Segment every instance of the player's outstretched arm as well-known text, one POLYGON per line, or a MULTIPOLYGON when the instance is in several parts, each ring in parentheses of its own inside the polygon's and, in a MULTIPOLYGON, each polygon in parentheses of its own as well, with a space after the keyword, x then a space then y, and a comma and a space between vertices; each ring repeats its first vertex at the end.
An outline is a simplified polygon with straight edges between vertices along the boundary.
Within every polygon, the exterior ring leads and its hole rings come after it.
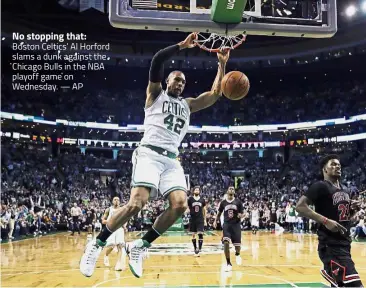
POLYGON ((225 74, 226 64, 229 58, 230 54, 230 50, 224 50, 217 53, 218 61, 219 59, 218 67, 218 71, 211 90, 203 93, 196 98, 187 98, 186 100, 189 106, 192 113, 204 109, 213 105, 222 95, 221 82, 225 74))
POLYGON ((191 48, 195 46, 195 42, 194 42, 197 37, 197 33, 191 33, 185 40, 175 45, 170 46, 158 51, 154 56, 151 62, 149 74, 149 81, 148 86, 146 92, 147 96, 146 103, 145 107, 147 108, 151 106, 154 101, 162 91, 162 87, 161 83, 164 77, 164 62, 168 60, 177 52, 182 49, 191 48))
POLYGON ((298 212, 299 216, 308 218, 313 220, 320 224, 322 224, 329 230, 333 232, 339 232, 342 234, 348 233, 346 228, 335 221, 327 218, 318 213, 317 213, 308 206, 312 203, 310 199, 303 195, 299 200, 296 206, 296 211, 298 212))

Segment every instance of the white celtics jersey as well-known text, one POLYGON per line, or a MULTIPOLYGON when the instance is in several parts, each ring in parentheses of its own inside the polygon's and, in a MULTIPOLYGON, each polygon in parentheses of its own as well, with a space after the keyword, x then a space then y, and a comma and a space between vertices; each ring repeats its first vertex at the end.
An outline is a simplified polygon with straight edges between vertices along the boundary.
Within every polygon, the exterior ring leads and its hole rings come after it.
POLYGON ((109 208, 107 220, 108 221, 113 215, 118 208, 113 208, 115 207, 111 206, 109 208))
POLYGON ((173 153, 178 154, 178 149, 182 141, 188 130, 190 117, 190 110, 188 104, 185 99, 171 97, 167 95, 166 91, 163 90, 153 104, 149 108, 145 109, 144 129, 145 129, 144 135, 141 141, 141 145, 151 145, 159 147, 173 153))

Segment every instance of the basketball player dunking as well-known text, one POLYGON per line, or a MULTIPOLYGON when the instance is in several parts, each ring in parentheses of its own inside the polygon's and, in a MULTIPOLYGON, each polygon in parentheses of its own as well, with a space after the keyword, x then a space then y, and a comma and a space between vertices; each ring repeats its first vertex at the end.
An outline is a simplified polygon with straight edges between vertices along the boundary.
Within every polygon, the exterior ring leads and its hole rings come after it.
POLYGON ((306 217, 315 221, 321 225, 318 231, 318 241, 319 239, 318 251, 320 259, 323 263, 324 268, 320 274, 334 287, 363 287, 358 273, 352 260, 351 255, 350 221, 355 209, 359 203, 350 200, 350 195, 347 188, 340 184, 341 172, 341 165, 337 155, 329 155, 320 160, 321 169, 324 179, 313 184, 305 194, 299 200, 297 204, 296 209, 300 216, 306 217), (315 211, 308 207, 311 203, 315 206, 315 211))
POLYGON ((230 247, 229 241, 231 241, 235 248, 236 261, 237 265, 242 265, 242 260, 240 255, 241 247, 241 220, 243 213, 243 204, 240 200, 235 198, 235 191, 234 187, 229 187, 227 191, 227 197, 220 203, 219 210, 214 223, 214 227, 215 229, 222 213, 224 213, 223 235, 224 247, 224 253, 227 261, 226 272, 230 272, 232 269, 232 265, 230 259, 230 247))
POLYGON ((199 257, 202 248, 203 242, 203 238, 204 226, 207 226, 206 219, 206 206, 205 208, 206 203, 204 199, 200 195, 200 186, 194 187, 193 196, 189 197, 188 201, 188 205, 190 212, 190 231, 192 234, 192 241, 195 253, 195 256, 199 257), (198 239, 199 246, 197 250, 196 234, 198 234, 198 239))
POLYGON ((222 96, 221 82, 225 73, 225 68, 229 55, 229 51, 218 52, 218 71, 211 90, 202 94, 196 98, 181 98, 186 83, 185 76, 181 71, 172 71, 166 80, 167 89, 163 90, 161 83, 164 77, 164 62, 183 49, 194 47, 197 34, 192 32, 184 41, 161 50, 153 57, 150 68, 149 81, 146 92, 147 96, 145 106, 144 135, 139 147, 135 150, 132 157, 133 169, 131 184, 132 188, 129 202, 123 207, 117 209, 104 228, 94 241, 88 243, 80 262, 80 270, 83 275, 89 277, 93 274, 97 260, 104 246, 108 237, 142 209, 149 199, 154 199, 159 191, 169 202, 169 206, 156 220, 152 227, 142 238, 126 244, 126 251, 129 258, 129 265, 132 273, 137 277, 141 277, 143 273, 143 260, 146 255, 147 248, 179 218, 187 208, 186 181, 183 169, 177 157, 180 144, 188 130, 189 125, 190 113, 196 112, 212 105, 222 96))

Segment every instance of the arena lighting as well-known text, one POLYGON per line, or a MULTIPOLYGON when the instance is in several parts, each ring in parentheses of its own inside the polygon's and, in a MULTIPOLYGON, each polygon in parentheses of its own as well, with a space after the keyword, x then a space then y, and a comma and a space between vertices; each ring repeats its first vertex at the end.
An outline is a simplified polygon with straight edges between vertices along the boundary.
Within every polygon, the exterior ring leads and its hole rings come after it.
POLYGON ((347 16, 350 17, 354 16, 355 15, 357 10, 355 6, 353 5, 351 5, 347 7, 346 11, 345 11, 347 16))
POLYGON ((361 4, 361 7, 362 11, 366 13, 366 0, 361 4))

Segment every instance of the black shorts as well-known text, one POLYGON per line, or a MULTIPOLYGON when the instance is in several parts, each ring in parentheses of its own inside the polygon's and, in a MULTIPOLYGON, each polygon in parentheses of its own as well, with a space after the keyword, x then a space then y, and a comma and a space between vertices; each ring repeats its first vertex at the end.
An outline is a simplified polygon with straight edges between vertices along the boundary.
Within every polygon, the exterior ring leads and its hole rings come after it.
POLYGON ((240 246, 241 244, 241 227, 240 223, 232 224, 224 223, 223 228, 223 241, 227 240, 228 241, 232 240, 231 241, 234 246, 240 246))
POLYGON ((188 231, 195 233, 200 232, 204 232, 204 222, 200 221, 196 221, 192 220, 194 221, 190 221, 190 230, 188 231))
POLYGON ((318 248, 319 259, 323 262, 324 269, 320 271, 322 276, 330 283, 335 286, 344 287, 358 287, 361 280, 355 268, 355 264, 351 258, 350 249, 351 251, 351 246, 330 245, 323 243, 319 243, 318 248))
POLYGON ((93 226, 93 218, 86 218, 86 220, 85 224, 88 226, 93 226))

